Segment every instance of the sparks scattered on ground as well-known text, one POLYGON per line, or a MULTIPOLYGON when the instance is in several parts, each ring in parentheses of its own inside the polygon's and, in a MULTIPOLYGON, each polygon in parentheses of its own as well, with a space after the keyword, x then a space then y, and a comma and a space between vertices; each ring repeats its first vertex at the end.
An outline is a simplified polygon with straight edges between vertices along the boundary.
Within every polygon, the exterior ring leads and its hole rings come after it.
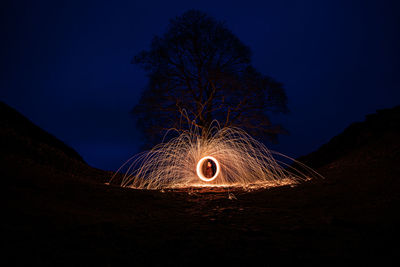
POLYGON ((152 150, 138 154, 125 162, 112 178, 113 180, 117 174, 124 173, 120 186, 141 189, 160 189, 211 186, 222 187, 268 187, 292 184, 321 176, 310 168, 282 154, 271 151, 263 144, 257 141, 244 131, 238 128, 221 128, 213 126, 204 139, 197 128, 187 132, 182 133, 168 142, 157 145, 152 150), (289 160, 297 163, 301 170, 295 168, 287 162, 289 160), (276 158, 284 158, 286 162, 281 161, 276 158))

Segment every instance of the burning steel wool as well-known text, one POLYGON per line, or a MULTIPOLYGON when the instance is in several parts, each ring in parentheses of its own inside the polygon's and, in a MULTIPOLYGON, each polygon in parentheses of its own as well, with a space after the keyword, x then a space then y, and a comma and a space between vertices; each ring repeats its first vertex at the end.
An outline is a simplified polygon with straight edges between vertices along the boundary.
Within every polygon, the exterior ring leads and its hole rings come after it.
POLYGON ((265 187, 296 183, 316 177, 322 177, 317 173, 304 165, 282 154, 270 151, 261 143, 254 139, 244 131, 238 128, 221 128, 213 126, 203 138, 198 129, 185 132, 165 143, 159 144, 151 150, 137 155, 128 160, 114 175, 112 179, 125 168, 125 172, 120 186, 141 189, 159 189, 203 186, 254 187, 265 187), (301 171, 282 161, 275 159, 276 156, 296 163, 301 167, 301 171))

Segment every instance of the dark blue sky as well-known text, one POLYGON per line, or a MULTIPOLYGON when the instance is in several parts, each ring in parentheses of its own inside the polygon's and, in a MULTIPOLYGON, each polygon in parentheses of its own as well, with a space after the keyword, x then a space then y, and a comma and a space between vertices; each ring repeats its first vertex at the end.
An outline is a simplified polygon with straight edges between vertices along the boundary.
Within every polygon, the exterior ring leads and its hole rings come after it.
POLYGON ((141 141, 129 112, 136 103, 146 82, 145 73, 136 66, 130 64, 132 57, 143 49, 147 49, 153 36, 164 32, 170 19, 192 8, 198 9, 226 22, 227 26, 253 51, 253 63, 258 70, 284 83, 289 100, 290 114, 271 117, 274 122, 283 124, 292 134, 280 137, 280 144, 271 147, 290 156, 295 157, 311 152, 340 132, 352 122, 363 120, 364 116, 378 109, 392 107, 400 103, 400 15, 399 1, 325 1, 184 1, 71 1, 12 1, 2 5, 1 16, 1 56, 0 99, 18 110, 38 125, 77 150, 90 165, 104 169, 115 169, 136 152, 141 141))

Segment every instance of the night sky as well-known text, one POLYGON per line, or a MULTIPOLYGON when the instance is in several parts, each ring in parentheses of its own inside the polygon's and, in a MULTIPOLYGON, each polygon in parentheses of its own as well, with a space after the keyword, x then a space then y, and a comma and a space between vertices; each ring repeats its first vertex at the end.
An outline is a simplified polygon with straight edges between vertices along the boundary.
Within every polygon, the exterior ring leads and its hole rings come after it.
POLYGON ((146 82, 145 73, 137 66, 130 64, 133 56, 144 49, 148 49, 152 36, 164 33, 169 20, 192 8, 203 11, 222 21, 253 51, 253 64, 261 72, 283 83, 288 95, 290 114, 271 117, 273 122, 282 124, 291 134, 287 136, 281 136, 279 145, 266 145, 293 158, 313 151, 346 128, 350 123, 363 120, 365 115, 378 109, 387 108, 400 104, 400 1, 324 1, 175 1, 39 1, 2 1, 1 18, 1 58, 0 99, 25 115, 36 124, 54 135, 78 151, 90 165, 102 169, 115 170, 127 159, 138 152, 141 140, 129 112, 136 103, 146 82))

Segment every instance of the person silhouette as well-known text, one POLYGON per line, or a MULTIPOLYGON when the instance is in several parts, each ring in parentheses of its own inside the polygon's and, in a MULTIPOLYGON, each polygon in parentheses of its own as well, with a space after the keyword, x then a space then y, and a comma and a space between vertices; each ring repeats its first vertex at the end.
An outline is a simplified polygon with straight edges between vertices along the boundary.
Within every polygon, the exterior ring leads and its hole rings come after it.
POLYGON ((213 170, 212 165, 210 160, 207 161, 205 176, 208 178, 209 178, 213 177, 213 170))

